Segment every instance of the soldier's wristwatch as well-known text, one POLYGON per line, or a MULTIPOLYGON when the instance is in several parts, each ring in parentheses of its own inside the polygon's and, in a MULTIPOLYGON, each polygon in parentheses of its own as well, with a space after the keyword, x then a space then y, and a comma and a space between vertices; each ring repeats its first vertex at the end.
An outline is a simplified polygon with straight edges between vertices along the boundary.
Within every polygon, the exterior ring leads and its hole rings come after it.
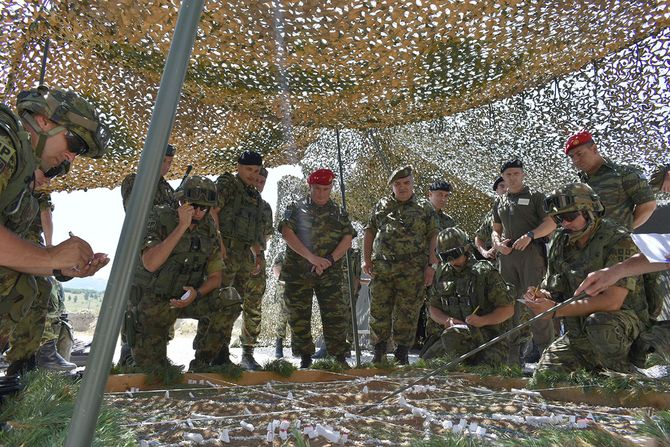
POLYGON ((532 231, 530 231, 525 234, 532 240, 534 240, 534 232, 532 231))
POLYGON ((432 269, 436 271, 438 268, 438 264, 436 263, 431 264, 429 265, 432 269))

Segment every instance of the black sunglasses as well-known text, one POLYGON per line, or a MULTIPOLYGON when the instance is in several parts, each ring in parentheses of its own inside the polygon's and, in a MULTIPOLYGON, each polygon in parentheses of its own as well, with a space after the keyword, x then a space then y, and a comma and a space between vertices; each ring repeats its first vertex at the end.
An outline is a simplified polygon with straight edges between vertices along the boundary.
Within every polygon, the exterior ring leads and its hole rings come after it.
POLYGON ((451 249, 444 252, 437 253, 439 258, 440 258, 442 262, 448 262, 452 260, 456 259, 465 254, 466 250, 465 247, 456 247, 458 248, 451 249))
POLYGON ((571 222, 581 215, 581 211, 575 211, 571 212, 568 212, 554 215, 553 217, 554 221, 558 224, 560 224, 565 221, 566 222, 571 222))
POLYGON ((195 210, 199 209, 204 211, 207 212, 210 208, 210 206, 208 205, 196 204, 192 204, 192 205, 194 209, 195 210))
POLYGON ((66 130, 65 135, 66 140, 68 145, 68 150, 73 153, 77 155, 82 155, 86 154, 89 150, 87 143, 78 135, 70 130, 66 130))

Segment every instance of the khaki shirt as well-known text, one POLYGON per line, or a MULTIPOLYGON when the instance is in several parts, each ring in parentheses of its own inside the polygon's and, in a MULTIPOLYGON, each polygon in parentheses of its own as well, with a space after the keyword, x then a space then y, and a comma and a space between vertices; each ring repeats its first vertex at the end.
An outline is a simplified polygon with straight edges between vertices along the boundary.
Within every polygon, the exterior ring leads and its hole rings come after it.
POLYGON ((526 185, 519 193, 507 193, 497 199, 493 207, 493 223, 502 224, 503 230, 501 238, 515 240, 538 227, 547 215, 544 211, 543 206, 545 197, 542 193, 532 192, 526 185))

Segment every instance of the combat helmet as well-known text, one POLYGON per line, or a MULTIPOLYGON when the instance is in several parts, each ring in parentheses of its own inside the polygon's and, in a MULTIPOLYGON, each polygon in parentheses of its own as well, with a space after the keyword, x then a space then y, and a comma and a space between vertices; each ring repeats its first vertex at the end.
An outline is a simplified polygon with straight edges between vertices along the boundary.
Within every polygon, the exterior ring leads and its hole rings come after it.
POLYGON ((590 186, 584 183, 570 183, 552 192, 544 199, 544 211, 558 223, 562 219, 555 217, 563 214, 585 212, 591 221, 603 215, 604 207, 598 196, 590 186))
POLYGON ((444 264, 470 252, 470 245, 467 233, 460 229, 455 227, 443 229, 437 236, 437 246, 438 256, 444 264))
POLYGON ((29 123, 40 136, 40 140, 36 149, 36 155, 40 158, 47 138, 65 130, 70 131, 66 135, 71 148, 76 148, 75 152, 80 155, 92 158, 100 158, 106 151, 109 140, 109 132, 105 125, 101 123, 97 112, 90 103, 74 92, 57 88, 50 89, 44 85, 36 88, 21 92, 17 97, 17 110, 20 116, 29 123), (42 132, 31 114, 39 114, 60 125, 47 132, 42 132))
POLYGON ((202 176, 191 176, 186 179, 181 186, 175 193, 175 198, 180 201, 187 202, 191 204, 213 207, 217 205, 217 191, 214 182, 202 176))

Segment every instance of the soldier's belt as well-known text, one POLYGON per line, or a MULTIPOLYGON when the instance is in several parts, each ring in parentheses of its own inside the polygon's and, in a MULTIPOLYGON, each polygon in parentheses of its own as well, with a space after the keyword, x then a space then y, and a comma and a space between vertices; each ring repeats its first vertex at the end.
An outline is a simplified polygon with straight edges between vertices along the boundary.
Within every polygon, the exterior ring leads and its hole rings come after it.
POLYGON ((423 252, 415 252, 413 253, 397 255, 376 255, 372 260, 381 260, 389 262, 403 262, 412 260, 423 263, 427 261, 428 255, 423 252))

